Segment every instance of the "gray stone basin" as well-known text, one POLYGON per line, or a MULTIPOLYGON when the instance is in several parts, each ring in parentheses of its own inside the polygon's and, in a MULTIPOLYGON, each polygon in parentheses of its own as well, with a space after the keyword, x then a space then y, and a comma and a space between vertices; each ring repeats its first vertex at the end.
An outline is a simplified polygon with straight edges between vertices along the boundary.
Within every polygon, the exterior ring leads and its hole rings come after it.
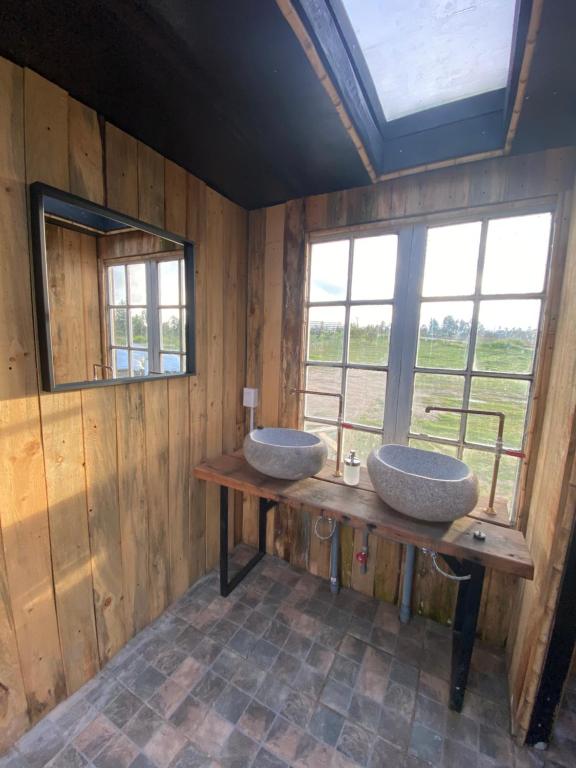
POLYGON ((478 481, 475 475, 464 462, 450 456, 396 444, 389 444, 373 450, 368 458, 367 469, 373 485, 380 498, 397 511, 414 518, 435 522, 452 521, 467 514, 476 506, 478 499, 478 481))
POLYGON ((312 434, 294 429, 282 428, 260 428, 252 431, 244 438, 244 455, 249 464, 262 473, 278 479, 300 480, 312 476, 321 470, 327 459, 327 447, 323 440, 312 434))

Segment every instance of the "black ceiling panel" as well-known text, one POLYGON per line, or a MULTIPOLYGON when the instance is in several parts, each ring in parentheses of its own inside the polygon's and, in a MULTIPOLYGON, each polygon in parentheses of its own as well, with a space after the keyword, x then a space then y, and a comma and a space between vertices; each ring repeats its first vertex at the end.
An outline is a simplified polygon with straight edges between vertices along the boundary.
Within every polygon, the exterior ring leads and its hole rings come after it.
MULTIPOLYGON (((336 111, 274 0, 71 0, 0 0, 0 54, 35 70, 102 114, 105 118, 184 167, 241 205, 253 209, 296 197, 368 184, 369 178, 336 111)), ((573 63, 573 41, 576 36, 576 3, 571 0, 547 0, 527 94, 513 150, 522 153, 575 142, 576 136, 576 81, 573 63)), ((466 121, 436 127, 431 124, 409 130, 409 120, 397 136, 389 136, 387 168, 393 170, 469 152, 474 146, 489 150, 501 144, 504 130, 494 110, 483 128, 471 113, 466 121)))

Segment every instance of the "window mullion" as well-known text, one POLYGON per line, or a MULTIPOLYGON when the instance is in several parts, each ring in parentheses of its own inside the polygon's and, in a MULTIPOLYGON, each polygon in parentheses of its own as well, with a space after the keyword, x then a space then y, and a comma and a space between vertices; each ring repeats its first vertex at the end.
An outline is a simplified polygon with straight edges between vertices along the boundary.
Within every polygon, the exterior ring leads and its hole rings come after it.
POLYGON ((389 391, 386 403, 384 438, 386 442, 407 443, 410 425, 415 363, 418 340, 419 310, 424 268, 426 241, 426 229, 422 224, 400 231, 397 278, 397 287, 391 332, 389 370, 389 391))
POLYGON ((158 262, 151 260, 146 265, 147 288, 148 294, 148 308, 147 312, 148 324, 148 342, 149 364, 149 372, 161 372, 160 357, 160 321, 159 304, 158 281, 158 262))
POLYGON ((354 238, 350 238, 349 243, 348 276, 347 274, 347 291, 345 309, 343 346, 342 367, 341 389, 343 412, 343 419, 346 409, 347 385, 347 369, 349 354, 350 322, 350 308, 352 285, 354 250, 354 238))

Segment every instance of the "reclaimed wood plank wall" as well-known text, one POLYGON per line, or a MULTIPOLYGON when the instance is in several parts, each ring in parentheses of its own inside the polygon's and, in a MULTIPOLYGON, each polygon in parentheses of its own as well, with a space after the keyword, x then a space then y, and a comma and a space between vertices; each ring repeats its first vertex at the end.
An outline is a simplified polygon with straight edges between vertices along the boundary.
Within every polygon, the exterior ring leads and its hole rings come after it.
MULTIPOLYGON (((257 421, 264 425, 298 426, 298 400, 290 391, 300 383, 302 354, 303 303, 306 275, 306 233, 451 212, 460 213, 492 205, 520 205, 542 197, 550 198, 557 206, 553 252, 553 270, 536 391, 536 402, 545 398, 555 334, 565 252, 570 193, 574 177, 574 150, 560 149, 524 156, 493 159, 401 178, 363 188, 310 197, 250 213, 248 268, 248 384, 261 388, 261 403, 257 421), (280 281, 278 271, 283 250, 283 275, 280 281)), ((361 532, 343 528, 341 551, 342 584, 397 604, 401 593, 403 548, 397 544, 370 536, 370 566, 363 576, 353 555, 361 548, 361 532)), ((306 566, 312 573, 329 576, 329 545, 313 536, 311 515, 283 510, 269 512, 274 521, 269 527, 269 550, 297 565, 306 566)), ((489 571, 485 582, 479 628, 483 640, 503 647, 510 630, 510 605, 516 596, 517 579, 489 571)), ((430 561, 418 553, 413 590, 413 611, 443 622, 451 620, 455 604, 456 586, 433 571, 430 561)), ((525 526, 535 461, 530 461, 523 467, 521 523, 525 526)), ((256 532, 256 510, 248 501, 244 504, 243 534, 246 541, 254 543, 256 532)), ((533 457, 537 452, 542 420, 541 408, 532 412, 530 431, 533 457)))
POLYGON ((247 213, 168 160, 98 117, 96 113, 35 73, 0 59, 0 489, 0 753, 32 724, 96 673, 126 642, 217 561, 218 501, 191 477, 191 467, 210 454, 236 448, 243 431, 241 392, 245 377, 247 213), (41 392, 37 367, 30 265, 27 184, 40 180, 193 239, 197 246, 197 315, 198 375, 184 379, 147 382, 51 395, 41 392))
POLYGON ((542 421, 541 450, 537 458, 526 535, 535 564, 535 580, 521 584, 512 619, 511 639, 508 647, 513 723, 518 739, 523 739, 528 729, 547 653, 561 585, 564 573, 567 550, 576 526, 576 335, 573 328, 576 315, 576 187, 572 199, 572 213, 562 291, 559 305, 560 315, 556 333, 556 344, 550 367, 550 383, 542 421))

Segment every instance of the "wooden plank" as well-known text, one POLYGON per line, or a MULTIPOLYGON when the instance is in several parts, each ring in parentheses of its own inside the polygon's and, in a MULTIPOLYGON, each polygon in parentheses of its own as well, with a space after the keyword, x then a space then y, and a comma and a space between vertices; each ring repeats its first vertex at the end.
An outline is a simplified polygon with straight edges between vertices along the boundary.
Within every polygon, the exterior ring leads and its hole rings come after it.
POLYGON ((22 733, 29 727, 30 723, 24 685, 18 652, 14 623, 12 613, 3 544, 2 529, 0 525, 0 755, 9 749, 22 733))
MULTIPOLYGON (((177 599, 189 586, 192 569, 191 562, 192 550, 190 546, 190 425, 189 402, 189 383, 186 379, 168 380, 168 426, 169 444, 168 448, 169 466, 168 528, 169 534, 169 601, 177 599)), ((165 161, 165 188, 164 192, 165 224, 167 229, 183 236, 187 237, 187 173, 180 167, 169 161, 165 161)))
POLYGON ((136 140, 109 123, 105 124, 106 158, 106 203, 108 207, 134 217, 138 218, 138 146, 136 140))
POLYGON ((279 419, 280 387, 281 371, 282 325, 283 273, 284 245, 284 227, 285 205, 267 208, 264 253, 264 285, 262 351, 261 398, 261 421, 264 426, 277 426, 279 419))
MULTIPOLYGON (((207 351, 206 357, 207 387, 206 420, 207 418, 206 451, 208 457, 218 456, 222 451, 223 419, 222 405, 223 397, 223 295, 224 263, 227 255, 224 251, 223 228, 223 215, 224 199, 217 193, 208 188, 207 193, 207 217, 206 240, 207 270, 206 293, 207 300, 206 325, 207 351)), ((215 487, 206 487, 206 568, 213 568, 217 562, 219 549, 219 495, 215 487)))
POLYGON ((195 476, 201 479, 272 500, 297 508, 308 506, 357 528, 372 525, 374 533, 396 542, 409 543, 476 562, 529 579, 533 577, 533 563, 522 532, 464 517, 451 523, 428 523, 403 516, 391 509, 372 492, 340 485, 315 478, 298 481, 277 480, 264 475, 251 468, 239 452, 207 461, 193 469, 195 476), (480 528, 488 534, 482 543, 473 538, 473 532, 480 528))
POLYGON ((149 543, 146 463, 144 384, 133 383, 116 387, 119 496, 125 623, 129 638, 149 622, 149 543))
MULTIPOLYGON (((206 185, 198 179, 187 174, 187 235, 194 242, 196 271, 196 315, 195 319, 196 341, 196 374, 189 379, 190 445, 190 469, 198 461, 206 457, 206 424, 207 348, 207 263, 206 240, 206 185)), ((206 508, 205 485, 190 475, 190 578, 192 582, 206 571, 206 508)))
POLYGON ((83 392, 82 403, 85 450, 90 542, 92 562, 95 613, 100 661, 104 665, 122 648, 128 638, 125 621, 124 606, 117 453, 116 414, 116 397, 115 388, 103 388, 83 392))
POLYGON ((198 573, 191 565, 190 496, 190 435, 189 398, 188 381, 168 381, 169 484, 168 514, 169 524, 169 559, 170 565, 169 592, 171 602, 180 596, 189 586, 192 572, 198 573))
POLYGON ((149 620, 153 620, 165 609, 169 602, 169 576, 170 562, 169 539, 169 422, 168 381, 147 382, 143 385, 145 412, 146 478, 148 517, 148 547, 149 551, 148 570, 148 596, 149 620))
POLYGON ((85 379, 90 380, 94 374, 94 363, 103 363, 100 302, 99 289, 99 270, 97 244, 96 239, 85 235, 80 235, 77 257, 81 267, 80 283, 81 289, 83 328, 82 326, 85 364, 85 379))
POLYGON ((396 604, 398 601, 400 589, 400 574, 404 548, 400 545, 380 538, 377 543, 377 548, 375 557, 374 586, 374 595, 379 598, 388 602, 396 604))
POLYGON ((164 228, 164 159, 156 152, 138 141, 137 148, 138 196, 138 215, 141 220, 159 227, 164 228))
POLYGON ((279 411, 281 426, 298 427, 298 408, 299 398, 293 394, 293 390, 299 387, 301 382, 302 338, 304 299, 305 270, 306 258, 304 229, 304 201, 298 200, 286 203, 285 225, 283 283, 282 346, 281 399, 279 411))
MULTIPOLYGON (((52 562, 60 640, 68 693, 75 691, 98 670, 99 664, 93 602, 93 591, 84 467, 85 461, 83 439, 80 393, 42 395, 40 400, 51 542, 52 562)), ((68 98, 64 91, 30 71, 25 70, 25 112, 26 168, 28 182, 38 180, 66 189, 69 183, 68 98)), ((70 266, 69 259, 63 269, 70 266)))
POLYGON ((104 185, 102 140, 97 113, 74 99, 68 98, 69 142, 69 182, 71 191, 94 202, 103 203, 104 197, 104 185))

